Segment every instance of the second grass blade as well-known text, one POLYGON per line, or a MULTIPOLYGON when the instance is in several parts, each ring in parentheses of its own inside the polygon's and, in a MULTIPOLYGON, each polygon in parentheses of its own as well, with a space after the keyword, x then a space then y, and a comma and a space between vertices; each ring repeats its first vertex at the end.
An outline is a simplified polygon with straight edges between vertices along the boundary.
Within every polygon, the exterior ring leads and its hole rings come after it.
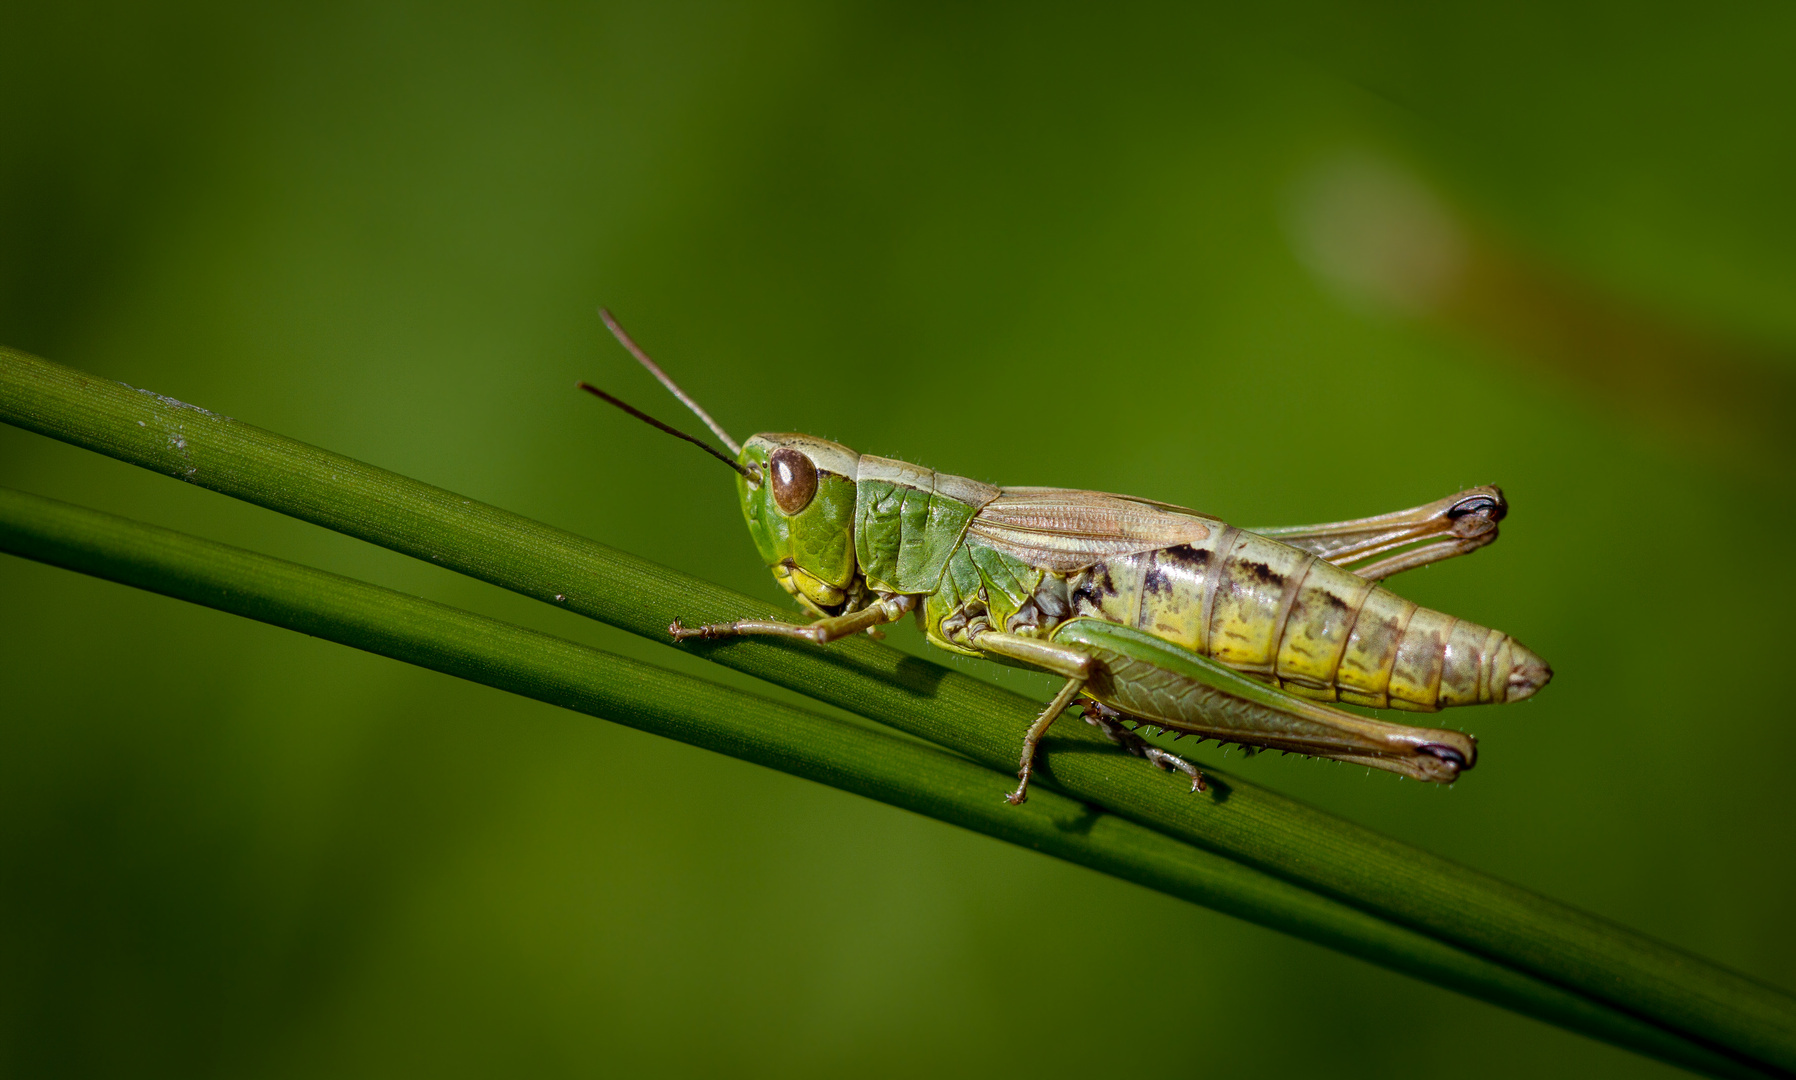
POLYGON ((1737 1077, 1767 1075, 1633 1017, 1124 819, 1045 790, 1023 807, 1011 807, 994 794, 1008 778, 948 753, 533 631, 318 570, 62 502, 0 488, 0 550, 323 638, 749 760, 1031 848, 1259 923, 1711 1075, 1737 1077))
MULTIPOLYGON (((1047 744, 1047 777, 1062 790, 1168 834, 1191 841, 1711 1044, 1796 1073, 1796 999, 1691 954, 1215 770, 1211 796, 1187 797, 1176 782, 1103 751, 1097 735, 1069 726, 1047 744)), ((783 615, 768 605, 506 511, 162 397, 0 348, 0 419, 400 551, 662 641, 673 617, 701 623, 783 615)), ((965 675, 863 639, 822 649, 765 638, 702 646, 711 659, 947 746, 997 770, 1014 768, 1018 738, 1040 705, 965 675)))

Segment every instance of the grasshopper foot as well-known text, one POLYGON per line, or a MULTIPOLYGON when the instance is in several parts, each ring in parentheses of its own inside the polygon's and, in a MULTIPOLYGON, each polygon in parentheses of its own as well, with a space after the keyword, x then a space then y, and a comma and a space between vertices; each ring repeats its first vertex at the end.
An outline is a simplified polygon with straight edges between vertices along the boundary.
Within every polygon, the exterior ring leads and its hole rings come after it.
POLYGON ((726 636, 734 632, 734 626, 730 624, 709 624, 694 628, 685 626, 677 616, 669 626, 669 632, 675 641, 683 641, 696 638, 701 639, 713 639, 726 636))
POLYGON ((1085 699, 1083 711, 1084 718, 1114 742, 1135 755, 1143 758, 1161 769, 1181 772, 1191 779, 1191 791, 1195 793, 1207 790, 1201 771, 1183 758, 1152 745, 1139 735, 1125 728, 1122 723, 1123 714, 1091 699, 1085 699))

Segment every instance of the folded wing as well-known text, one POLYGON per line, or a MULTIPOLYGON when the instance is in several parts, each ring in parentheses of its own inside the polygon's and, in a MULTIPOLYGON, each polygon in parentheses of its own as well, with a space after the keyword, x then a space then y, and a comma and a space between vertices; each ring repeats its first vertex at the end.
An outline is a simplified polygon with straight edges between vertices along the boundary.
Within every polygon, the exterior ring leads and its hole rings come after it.
POLYGON ((980 510, 968 528, 968 536, 1026 563, 1054 573, 1071 573, 1107 558, 1204 541, 1223 528, 1220 521, 1164 504, 1094 491, 1036 487, 1008 487, 980 510))

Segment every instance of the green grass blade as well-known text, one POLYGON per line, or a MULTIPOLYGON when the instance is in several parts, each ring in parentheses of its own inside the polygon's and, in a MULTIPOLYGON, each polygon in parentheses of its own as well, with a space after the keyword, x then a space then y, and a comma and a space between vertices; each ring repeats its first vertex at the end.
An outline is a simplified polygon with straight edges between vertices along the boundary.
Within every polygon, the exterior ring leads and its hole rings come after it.
MULTIPOLYGON (((1785 1071, 1796 1072, 1796 999, 1688 953, 1214 770, 1210 796, 1188 797, 1176 782, 1103 751, 1097 735, 1063 724, 1047 745, 1045 778, 1059 789, 1177 838, 1185 839, 1681 1033, 1785 1071)), ((337 530, 530 595, 650 637, 663 639, 670 620, 719 621, 745 616, 784 617, 778 609, 517 515, 162 397, 0 348, 0 419, 337 530)), ((897 727, 1001 770, 1013 767, 1019 736, 1040 704, 866 640, 849 641, 823 649, 770 640, 742 640, 699 647, 713 660, 897 727)))
POLYGON ((1714 1076, 1768 1075, 1636 1018, 1133 822, 1045 790, 1018 809, 997 796, 1009 778, 940 750, 499 621, 340 576, 51 499, 0 488, 0 550, 309 634, 749 760, 1031 848, 1416 975, 1714 1076))

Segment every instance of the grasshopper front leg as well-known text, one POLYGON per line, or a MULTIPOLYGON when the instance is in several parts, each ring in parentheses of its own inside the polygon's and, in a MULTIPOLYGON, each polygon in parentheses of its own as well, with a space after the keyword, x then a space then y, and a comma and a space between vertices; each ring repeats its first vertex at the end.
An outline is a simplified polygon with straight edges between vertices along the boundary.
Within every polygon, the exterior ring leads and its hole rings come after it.
POLYGON ((818 644, 826 644, 901 618, 915 608, 916 598, 907 594, 880 598, 862 611, 820 619, 808 624, 799 624, 770 620, 745 619, 723 624, 709 624, 692 628, 685 627, 677 618, 669 627, 670 634, 678 641, 753 635, 790 637, 818 644))

